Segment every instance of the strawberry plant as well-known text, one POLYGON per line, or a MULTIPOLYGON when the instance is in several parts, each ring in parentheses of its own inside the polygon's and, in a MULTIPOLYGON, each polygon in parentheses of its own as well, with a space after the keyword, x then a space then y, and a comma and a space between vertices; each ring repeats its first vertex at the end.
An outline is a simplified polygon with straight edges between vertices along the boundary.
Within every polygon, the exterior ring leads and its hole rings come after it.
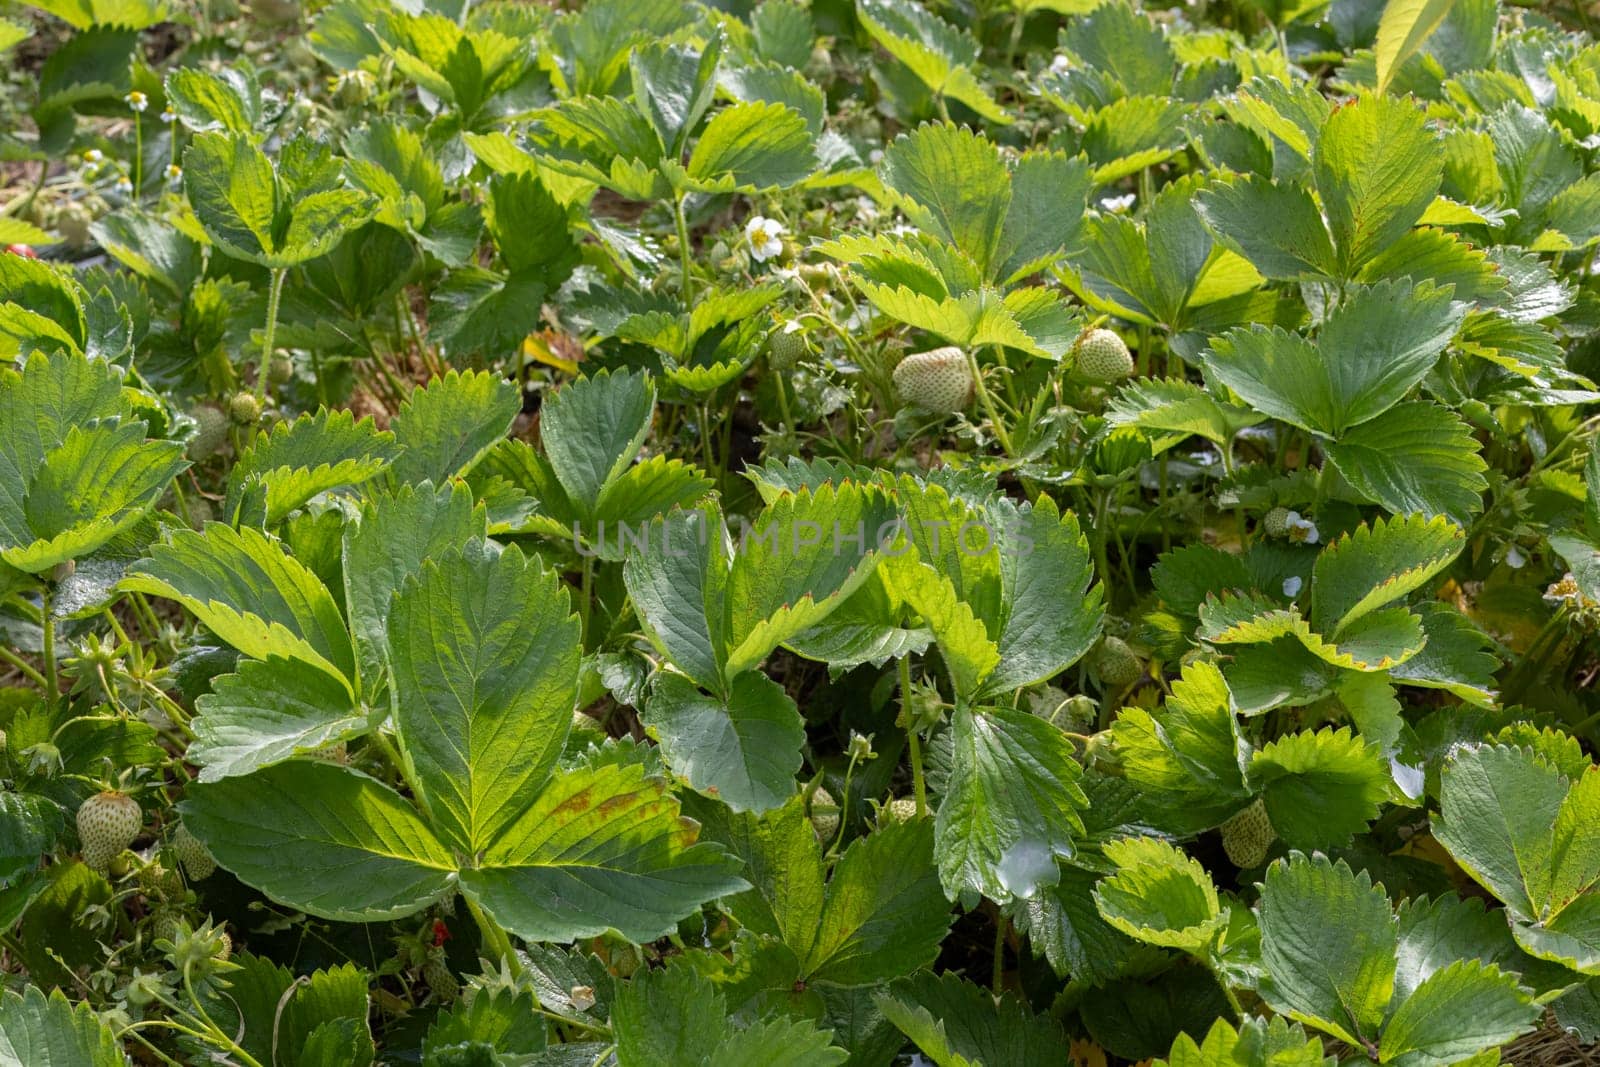
POLYGON ((1600 314, 1600 47, 1584 4, 1382 0, 1194 5, 1102 0, 592 0, 562 5, 373 0, 0 0, 0 1063, 27 1065, 860 1065, 1474 1065, 1581 1061, 1600 1040, 1600 314))

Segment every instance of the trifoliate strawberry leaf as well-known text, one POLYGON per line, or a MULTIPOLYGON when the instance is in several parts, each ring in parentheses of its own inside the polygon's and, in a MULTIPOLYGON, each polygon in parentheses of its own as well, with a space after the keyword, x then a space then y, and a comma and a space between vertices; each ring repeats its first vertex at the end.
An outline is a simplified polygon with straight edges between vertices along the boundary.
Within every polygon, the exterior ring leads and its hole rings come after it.
POLYGON ((1177 832, 1196 832, 1217 825, 1237 810, 1248 795, 1239 761, 1244 746, 1232 708, 1232 696, 1219 668, 1213 663, 1199 662, 1186 666, 1162 708, 1152 711, 1125 707, 1111 726, 1111 736, 1124 776, 1135 785, 1154 825, 1177 832))
POLYGON ((488 848, 480 865, 460 873, 461 888, 507 930, 529 941, 570 941, 615 930, 633 941, 650 941, 674 929, 679 920, 708 901, 746 888, 734 861, 716 846, 697 842, 698 826, 682 816, 663 779, 648 777, 643 767, 612 765, 578 769, 557 775, 508 831, 488 848))
POLYGON ((1216 887, 1202 865, 1175 846, 1156 838, 1144 837, 1108 841, 1103 847, 1105 855, 1115 866, 1115 873, 1101 880, 1093 893, 1101 915, 1114 927, 1134 939, 1155 945, 1195 953, 1202 952, 1227 920, 1218 903, 1216 887))
POLYGON ((541 440, 550 465, 580 519, 592 519, 602 495, 632 463, 649 431, 656 393, 647 375, 603 372, 570 383, 543 402, 540 419, 541 440))
POLYGON ((1399 1005, 1384 1027, 1381 1053, 1384 1062, 1411 1065, 1450 1064, 1505 1043, 1532 1028, 1542 1014, 1542 1008, 1518 982, 1517 976, 1475 960, 1459 960, 1430 975, 1399 1005))
POLYGON ((1263 797, 1274 829, 1293 848, 1326 849, 1345 844, 1352 835, 1364 831, 1389 795, 1389 768, 1380 750, 1346 728, 1288 734, 1258 749, 1249 760, 1248 778, 1253 790, 1263 797))
POLYGON ((1107 922, 1099 913, 1092 893, 1099 876, 1075 867, 1063 866, 1059 882, 1025 901, 1016 901, 1007 909, 1036 954, 1043 955, 1058 976, 1070 976, 1098 985, 1116 976, 1138 951, 1149 951, 1107 922))
POLYGON ((1178 69, 1178 58, 1162 30, 1150 17, 1126 3, 1101 4, 1083 17, 1071 20, 1062 32, 1061 44, 1086 67, 1103 72, 1112 77, 1125 94, 1169 95, 1178 69))
POLYGON ((1270 865, 1261 891, 1260 920, 1264 974, 1259 991, 1273 1009, 1355 1045, 1377 1041, 1393 991, 1397 940, 1395 921, 1382 887, 1374 887, 1365 872, 1356 875, 1341 861, 1336 865, 1320 855, 1309 859, 1299 853, 1270 865))
POLYGON ((1600 777, 1589 767, 1573 782, 1532 750, 1495 745, 1461 749, 1446 763, 1441 775, 1441 811, 1434 821, 1434 835, 1470 875, 1507 905, 1517 942, 1529 953, 1587 973, 1600 972, 1600 939, 1593 933, 1600 910, 1600 895, 1593 890, 1600 879, 1600 834, 1594 829, 1600 813, 1600 777))
POLYGON ((359 522, 345 526, 341 558, 345 607, 358 656, 363 695, 370 700, 387 686, 388 626, 394 596, 406 579, 421 570, 424 560, 436 559, 486 532, 483 512, 475 508, 470 490, 460 483, 436 489, 426 483, 373 494, 363 505, 359 522))
POLYGON ((199 713, 192 721, 194 736, 185 758, 201 767, 200 781, 209 782, 246 774, 338 741, 349 740, 368 730, 370 714, 352 702, 347 686, 331 675, 300 660, 272 656, 263 660, 241 660, 236 672, 214 680, 211 693, 200 696, 195 704, 199 713))
POLYGON ((147 440, 144 422, 113 419, 69 429, 60 444, 46 452, 28 483, 22 502, 22 518, 33 539, 0 551, 0 558, 15 568, 32 573, 46 572, 58 564, 91 554, 144 516, 177 474, 188 465, 178 442, 147 440))
POLYGON ((339 241, 370 218, 377 204, 357 189, 340 188, 338 167, 332 167, 331 179, 321 161, 328 158, 328 149, 301 138, 287 143, 280 151, 279 169, 248 137, 235 134, 203 133, 196 136, 184 154, 183 179, 188 199, 206 235, 226 253, 275 270, 295 266, 330 252, 339 241))
POLYGON ((1315 343, 1277 328, 1236 329, 1216 339, 1203 357, 1208 370, 1258 411, 1312 431, 1337 437, 1390 409, 1429 372, 1461 321, 1461 309, 1450 300, 1450 292, 1424 283, 1387 282, 1356 290, 1324 323, 1315 343))
POLYGON ((1429 517, 1441 515, 1464 525, 1483 508, 1482 497, 1488 486, 1475 437, 1465 422, 1448 408, 1422 401, 1400 404, 1381 415, 1350 430, 1326 446, 1328 458, 1357 491, 1396 515, 1419 513, 1429 517))
POLYGON ((752 192, 788 187, 801 181, 818 168, 813 136, 800 112, 782 103, 749 102, 735 104, 718 112, 706 125, 687 163, 687 178, 692 188, 708 192, 752 192))
POLYGON ((754 670, 735 676, 727 700, 702 692, 682 674, 666 671, 657 674, 641 712, 641 722, 658 743, 667 764, 697 790, 720 799, 736 811, 766 811, 781 804, 793 794, 805 738, 804 724, 794 702, 777 684, 754 670))
POLYGON ((432 481, 436 486, 470 468, 494 443, 505 436, 521 407, 517 388, 510 383, 490 373, 460 373, 454 370, 413 391, 393 418, 390 429, 402 451, 388 470, 392 485, 432 481))
POLYGON ((690 133, 699 123, 712 103, 718 67, 726 42, 721 32, 714 32, 703 49, 697 51, 685 45, 662 43, 635 49, 628 55, 634 102, 650 121, 662 143, 673 156, 681 155, 690 133))
POLYGON ((357 421, 351 412, 324 409, 278 424, 268 433, 259 434, 229 472, 229 495, 222 511, 231 516, 241 506, 248 488, 258 482, 265 489, 265 525, 274 526, 289 513, 323 492, 367 481, 377 475, 400 453, 392 434, 378 430, 370 417, 357 421))
POLYGON ((202 532, 176 530, 167 542, 153 546, 147 558, 137 562, 121 583, 121 589, 171 598, 182 604, 221 639, 251 658, 264 659, 274 655, 303 660, 350 684, 356 666, 350 638, 332 594, 310 569, 290 555, 277 539, 261 531, 212 523, 202 532))
POLYGON ((1030 897, 1059 880, 1058 857, 1069 859, 1076 853, 1075 837, 1084 831, 1078 812, 1089 803, 1076 782, 1080 774, 1071 743, 1054 726, 1026 712, 996 708, 979 710, 958 709, 953 726, 954 751, 950 778, 936 817, 936 856, 945 892, 952 897, 968 889, 1000 902, 1030 897))
POLYGON ((979 82, 974 72, 979 56, 979 45, 973 38, 937 16, 915 0, 857 0, 857 17, 878 44, 912 71, 933 94, 958 101, 993 123, 1009 124, 1012 120, 979 82))
POLYGON ((1465 541, 1463 529, 1443 519, 1417 516, 1380 520, 1360 527, 1326 547, 1317 557, 1311 582, 1313 602, 1312 621, 1318 631, 1337 638, 1346 634, 1355 622, 1421 587, 1459 555, 1465 541))
POLYGON ((9 1062, 30 1067, 122 1067, 127 1062, 121 1044, 108 1025, 84 1001, 73 1005, 59 989, 47 995, 36 986, 28 985, 20 994, 10 989, 0 996, 0 1052, 9 1062))
POLYGON ((619 988, 610 1019, 619 1063, 627 1065, 665 1063, 708 1066, 725 1063, 780 1063, 797 1067, 836 1067, 850 1058, 848 1052, 831 1044, 831 1034, 812 1021, 778 1016, 735 1027, 724 996, 714 983, 687 964, 675 964, 659 970, 645 971, 619 988))
POLYGON ((1305 277, 1333 277, 1337 275, 1337 258, 1327 231, 1313 199, 1307 191, 1291 184, 1276 184, 1261 176, 1235 177, 1208 185, 1198 193, 1197 207, 1206 222, 1226 246, 1250 262, 1262 274, 1271 279, 1296 280, 1305 277))
POLYGON ((452 884, 456 862, 409 805, 393 790, 366 775, 329 763, 294 760, 246 775, 193 786, 181 807, 185 826, 209 848, 219 864, 279 902, 329 919, 364 922, 412 914, 443 894, 452 884))
POLYGON ((1026 1005, 1010 994, 994 999, 988 991, 951 973, 939 976, 927 973, 896 981, 873 998, 878 1007, 936 1067, 969 1067, 1004 1064, 1016 1067, 1038 1067, 1058 1061, 1065 1041, 1056 1023, 1046 1016, 1035 1016, 1026 1005))
POLYGON ((540 793, 564 746, 574 707, 581 654, 580 628, 557 576, 513 547, 497 554, 484 542, 477 542, 423 565, 397 590, 387 625, 395 723, 412 769, 419 802, 440 837, 466 855, 478 854, 505 834, 540 793))
POLYGON ((1464 615, 1445 604, 1428 602, 1416 606, 1427 642, 1421 651, 1403 663, 1390 668, 1390 678, 1400 684, 1446 690, 1464 701, 1486 707, 1493 706, 1496 700, 1495 675, 1501 661, 1491 650, 1493 642, 1464 615))
POLYGON ((1185 121, 1193 110, 1190 104, 1164 97, 1132 96, 1116 100, 1089 115, 1084 131, 1077 143, 1077 148, 1089 161, 1092 179, 1097 186, 1109 185, 1147 168, 1161 164, 1182 150, 1185 140, 1185 121))
POLYGON ((1225 1019, 1218 1019, 1200 1042, 1188 1034, 1179 1035, 1165 1059, 1156 1060, 1153 1067, 1331 1067, 1337 1060, 1326 1055, 1319 1039, 1309 1036, 1297 1025, 1276 1016, 1268 1020, 1248 1016, 1239 1022, 1237 1029, 1225 1019))
POLYGON ((888 825, 850 844, 833 870, 816 935, 800 961, 807 980, 849 986, 875 985, 931 965, 952 920, 933 866, 934 838, 932 821, 924 820, 888 825))
POLYGON ((1312 154, 1313 176, 1338 255, 1341 277, 1351 277, 1364 263, 1405 234, 1420 218, 1439 190, 1443 163, 1434 134, 1427 128, 1423 111, 1410 99, 1381 96, 1362 96, 1351 105, 1334 110, 1323 127, 1312 154))

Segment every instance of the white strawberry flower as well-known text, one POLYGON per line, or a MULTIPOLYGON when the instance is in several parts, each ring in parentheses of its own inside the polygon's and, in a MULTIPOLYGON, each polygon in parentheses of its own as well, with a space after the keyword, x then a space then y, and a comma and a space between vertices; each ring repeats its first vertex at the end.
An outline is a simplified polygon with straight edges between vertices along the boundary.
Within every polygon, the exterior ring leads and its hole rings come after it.
POLYGON ((147 109, 149 104, 148 97, 142 92, 137 90, 133 90, 125 95, 124 100, 130 108, 132 110, 137 113, 142 113, 147 109))
POLYGON ((169 105, 160 115, 160 120, 164 123, 169 124, 175 122, 178 116, 176 112, 169 105))
POLYGON ((1290 511, 1285 521, 1289 540, 1310 545, 1318 544, 1320 534, 1314 522, 1304 518, 1297 511, 1290 511))
POLYGON ((1521 569, 1526 563, 1526 558, 1516 545, 1512 545, 1507 550, 1504 558, 1506 565, 1513 569, 1521 569))
POLYGON ((1072 65, 1071 59, 1065 54, 1058 53, 1052 59, 1050 65, 1050 71, 1057 73, 1064 73, 1071 69, 1072 65))
POLYGON ((1284 596, 1291 598, 1297 596, 1303 586, 1303 579, 1299 576, 1291 576, 1283 581, 1282 586, 1284 596))
POLYGON ((118 177, 115 183, 115 187, 118 192, 124 194, 128 194, 132 192, 133 188, 132 182, 125 174, 118 177))
POLYGON ((169 181, 175 184, 181 180, 182 176, 182 167, 173 163, 167 166, 166 171, 166 176, 169 181))
POLYGON ((1124 213, 1132 207, 1136 199, 1136 194, 1130 193, 1124 195, 1104 198, 1100 199, 1100 206, 1102 210, 1112 213, 1124 213))
POLYGON ((781 235, 786 231, 782 224, 759 214, 750 218, 745 227, 745 235, 750 247, 752 256, 759 262, 763 262, 782 253, 783 247, 781 235))

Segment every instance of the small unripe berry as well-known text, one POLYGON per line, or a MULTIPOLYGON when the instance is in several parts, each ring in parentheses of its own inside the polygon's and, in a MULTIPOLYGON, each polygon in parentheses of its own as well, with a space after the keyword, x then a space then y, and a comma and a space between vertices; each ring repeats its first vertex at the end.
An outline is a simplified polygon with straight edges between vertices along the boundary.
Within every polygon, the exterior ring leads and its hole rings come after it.
POLYGON ((1111 384, 1127 378, 1133 373, 1134 365, 1130 352, 1120 336, 1113 331, 1105 329, 1093 329, 1082 334, 1074 344, 1077 374, 1085 380, 1099 384, 1111 384))
POLYGON ((112 863, 137 837, 142 823, 142 815, 138 803, 125 794, 115 791, 105 791, 90 797, 81 804, 76 816, 76 823, 82 845, 85 864, 103 873, 109 870, 112 863))
POLYGON ((229 406, 229 412, 234 421, 244 425, 254 425, 261 417, 261 405, 254 395, 247 391, 240 391, 231 398, 229 406))
POLYGON ((1143 666, 1137 655, 1125 641, 1115 636, 1106 636, 1102 641, 1094 657, 1093 665, 1100 679, 1108 686, 1119 687, 1130 685, 1143 675, 1143 666))
POLYGON ((1265 862, 1270 847, 1277 835, 1262 800, 1258 797, 1253 803, 1228 819, 1220 828, 1223 847, 1230 861, 1241 869, 1253 869, 1265 862))
POLYGON ((949 346, 906 356, 894 369, 893 379, 896 390, 904 401, 941 414, 953 414, 966 408, 974 394, 974 379, 965 353, 957 347, 949 346))

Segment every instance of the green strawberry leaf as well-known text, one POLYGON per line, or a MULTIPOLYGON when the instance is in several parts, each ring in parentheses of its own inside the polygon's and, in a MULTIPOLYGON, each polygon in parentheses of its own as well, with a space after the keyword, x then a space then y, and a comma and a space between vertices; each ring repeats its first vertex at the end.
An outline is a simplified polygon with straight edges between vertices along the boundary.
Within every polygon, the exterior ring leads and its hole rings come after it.
POLYGON ((1382 1044, 1383 1062, 1407 1065, 1457 1064, 1464 1058, 1505 1043, 1532 1029, 1544 1011, 1519 984, 1517 976, 1475 960, 1459 960, 1430 975, 1400 1004, 1386 1024, 1382 1044))
POLYGON ((1269 1006, 1293 1019, 1324 1030, 1353 1046, 1377 1039, 1393 992, 1397 938, 1394 916, 1381 887, 1374 887, 1365 871, 1358 875, 1343 863, 1296 853, 1287 861, 1278 861, 1269 866, 1261 891, 1260 920, 1264 974, 1259 991, 1269 1006))
POLYGON ((1363 265, 1408 232, 1432 202, 1440 189, 1443 161, 1434 136, 1426 127, 1424 112, 1410 100, 1381 96, 1362 96, 1351 105, 1334 110, 1323 127, 1312 154, 1313 176, 1339 258, 1341 277, 1351 277, 1363 265))
POLYGON ((339 741, 347 741, 365 732, 369 725, 369 713, 352 703, 349 691, 338 679, 301 661, 275 655, 263 660, 241 660, 236 672, 214 680, 211 693, 200 696, 195 704, 199 713, 192 721, 194 737, 185 758, 201 767, 200 781, 207 782, 243 775, 339 741))
POLYGON ((647 731, 656 739, 667 765, 697 790, 723 801, 736 811, 765 811, 780 805, 793 794, 805 738, 804 725, 794 702, 777 684, 755 670, 736 675, 726 701, 700 691, 686 676, 665 670, 656 675, 640 716, 647 731))
POLYGON ((940 876, 949 897, 970 889, 999 902, 1029 898, 1059 881, 1058 858, 1071 859, 1076 853, 1075 837, 1084 831, 1078 812, 1089 803, 1076 782, 1080 774, 1071 743, 1054 726, 1026 712, 996 708, 979 711, 958 709, 953 724, 954 752, 950 779, 936 817, 936 853, 940 876))
POLYGON ((571 941, 615 930, 633 941, 648 942, 676 929, 678 921, 708 901, 748 887, 736 874, 737 864, 715 845, 697 842, 698 826, 681 816, 664 780, 647 776, 640 766, 596 766, 558 774, 519 819, 485 853, 481 866, 461 872, 461 889, 507 930, 528 941, 571 941))
POLYGON ((545 401, 540 414, 541 441, 553 471, 581 518, 593 518, 603 494, 630 467, 649 431, 656 393, 647 375, 603 372, 568 384, 545 401))
POLYGON ((86 1002, 71 1003, 59 989, 46 994, 36 986, 27 985, 21 993, 9 989, 0 995, 0 1049, 10 1062, 31 1067, 123 1067, 126 1061, 121 1044, 110 1028, 86 1002))
POLYGON ((1299 1026, 1276 1016, 1268 1020, 1248 1016, 1239 1022, 1237 1029, 1224 1019, 1217 1020, 1199 1044, 1188 1034, 1182 1034, 1176 1039, 1166 1059, 1155 1060, 1153 1067, 1331 1067, 1337 1060, 1325 1054, 1321 1042, 1314 1037, 1308 1037, 1299 1026))
POLYGON ((261 531, 212 523, 202 532, 177 530, 166 543, 151 546, 149 556, 135 564, 118 588, 175 599, 225 642, 254 659, 266 659, 274 655, 302 660, 349 684, 355 669, 353 648, 342 617, 330 591, 310 569, 290 555, 278 540, 261 531))
POLYGON ((896 981, 874 996, 874 1003, 899 1028, 936 1067, 972 1067, 979 1064, 1037 1067, 1059 1062, 1065 1041, 1056 1023, 1047 1016, 1035 1016, 1023 1002, 1010 995, 993 998, 988 991, 950 972, 941 976, 925 973, 896 981))
POLYGON ((580 627, 557 576, 513 547, 497 554, 485 542, 474 542, 462 552, 427 561, 396 590, 387 625, 395 723, 412 769, 419 802, 442 839, 466 855, 478 854, 512 828, 545 785, 566 740, 575 703, 581 647, 580 627))
POLYGON ((319 916, 340 921, 367 922, 413 914, 444 894, 452 885, 456 862, 402 798, 382 783, 350 769, 327 763, 290 760, 247 775, 192 786, 181 808, 185 826, 208 847, 220 864, 277 901, 319 916))
POLYGON ((1343 477, 1360 493, 1395 515, 1419 513, 1429 517, 1442 515, 1462 525, 1483 509, 1482 497, 1488 486, 1476 438, 1465 422, 1450 409, 1425 401, 1402 403, 1373 419, 1351 429, 1326 446, 1326 454, 1343 477))
POLYGON ((437 486, 471 468, 491 446, 504 437, 521 408, 517 387, 489 372, 461 373, 453 370, 413 391, 391 421, 391 430, 402 451, 389 468, 389 482, 394 486, 432 481, 437 486))
POLYGON ((1389 795, 1389 767, 1380 750, 1346 728, 1328 729, 1285 735, 1254 752, 1248 767, 1248 780, 1263 797, 1274 829, 1292 848, 1327 849, 1345 844, 1352 835, 1364 831, 1389 795))
POLYGON ((1418 589, 1447 566, 1460 553, 1465 539, 1463 530, 1442 518, 1429 519, 1419 515, 1364 524, 1326 547, 1317 557, 1312 577, 1313 624, 1319 632, 1341 638, 1353 624, 1370 613, 1418 589))
POLYGON ((387 467, 400 452, 391 433, 378 431, 370 417, 357 421, 351 412, 320 409, 289 422, 278 423, 270 432, 258 434, 229 472, 228 496, 222 511, 227 515, 237 514, 248 488, 258 484, 265 487, 265 525, 275 526, 292 512, 323 492, 368 481, 387 467))
POLYGON ((1107 922, 1130 937, 1154 945, 1200 954, 1227 921, 1219 905, 1216 887, 1202 865, 1175 846, 1155 838, 1123 838, 1103 845, 1105 855, 1116 867, 1115 873, 1101 881, 1094 892, 1097 907, 1107 922))

